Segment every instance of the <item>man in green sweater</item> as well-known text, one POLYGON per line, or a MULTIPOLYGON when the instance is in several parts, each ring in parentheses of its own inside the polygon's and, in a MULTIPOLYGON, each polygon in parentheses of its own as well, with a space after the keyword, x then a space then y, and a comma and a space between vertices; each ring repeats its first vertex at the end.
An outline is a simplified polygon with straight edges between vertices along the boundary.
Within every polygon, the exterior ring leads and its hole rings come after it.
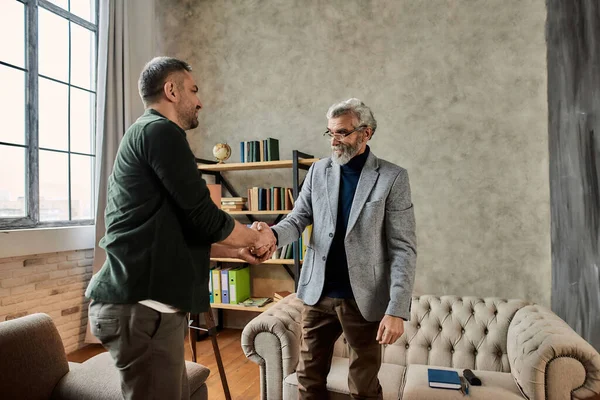
POLYGON ((159 57, 148 62, 139 78, 139 92, 146 109, 144 114, 127 130, 120 144, 112 174, 109 178, 106 211, 106 234, 99 244, 106 251, 107 259, 100 271, 94 275, 86 291, 86 296, 92 299, 89 309, 89 316, 92 332, 110 352, 120 373, 124 399, 189 399, 189 393, 184 357, 184 338, 187 326, 186 312, 198 313, 207 311, 209 304, 209 260, 211 256, 239 258, 255 265, 270 257, 276 240, 270 231, 250 229, 234 220, 212 202, 208 188, 197 168, 194 156, 186 139, 185 131, 198 127, 198 113, 202 106, 197 94, 198 89, 187 63, 173 58, 159 57))

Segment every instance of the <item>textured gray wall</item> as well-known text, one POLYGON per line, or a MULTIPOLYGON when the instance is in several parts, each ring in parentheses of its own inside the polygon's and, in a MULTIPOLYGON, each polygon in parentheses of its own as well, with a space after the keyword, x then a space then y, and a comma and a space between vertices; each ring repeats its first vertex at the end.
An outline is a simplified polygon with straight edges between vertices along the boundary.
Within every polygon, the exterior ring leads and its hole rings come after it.
MULTIPOLYGON (((551 277, 546 84, 545 7, 544 0, 498 0, 478 1, 456 0, 237 0, 156 0, 158 50, 164 54, 181 57, 193 64, 205 107, 201 114, 200 127, 189 138, 198 157, 211 157, 211 146, 220 141, 230 142, 234 151, 231 161, 239 160, 239 141, 273 137, 281 140, 281 153, 289 159, 293 147, 322 157, 328 155, 329 144, 320 136, 326 125, 325 113, 330 103, 356 96, 371 106, 380 125, 370 145, 376 155, 409 169, 418 226, 419 252, 416 293, 514 297, 528 299, 550 306, 551 277)), ((289 182, 290 171, 280 173, 230 174, 238 187, 289 182)))
POLYGON ((552 223, 552 258, 553 266, 552 309, 600 351, 600 140, 600 120, 598 116, 600 104, 600 5, 597 0, 585 0, 574 2, 565 2, 558 0, 548 0, 548 82, 551 197, 552 223))

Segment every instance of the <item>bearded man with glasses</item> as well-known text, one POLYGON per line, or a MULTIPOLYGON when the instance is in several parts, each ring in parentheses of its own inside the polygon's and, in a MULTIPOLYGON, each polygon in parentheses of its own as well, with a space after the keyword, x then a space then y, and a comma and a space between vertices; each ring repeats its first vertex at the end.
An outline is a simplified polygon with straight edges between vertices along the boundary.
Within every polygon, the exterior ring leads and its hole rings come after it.
MULTIPOLYGON (((313 224, 312 236, 308 244, 300 277, 297 295, 305 304, 302 316, 302 342, 297 374, 300 399, 328 399, 326 384, 332 360, 335 342, 343 332, 350 351, 348 377, 349 392, 352 398, 382 398, 382 389, 377 377, 381 362, 381 344, 393 344, 404 332, 404 321, 409 321, 416 262, 416 241, 414 213, 408 175, 406 170, 392 163, 376 157, 367 144, 376 131, 377 124, 372 112, 362 101, 353 98, 330 107, 327 113, 328 125, 324 134, 331 142, 332 155, 314 164, 309 170, 293 210, 286 218, 272 228, 278 248, 297 240, 307 226, 313 224)), ((270 229, 264 223, 259 229, 270 229)))

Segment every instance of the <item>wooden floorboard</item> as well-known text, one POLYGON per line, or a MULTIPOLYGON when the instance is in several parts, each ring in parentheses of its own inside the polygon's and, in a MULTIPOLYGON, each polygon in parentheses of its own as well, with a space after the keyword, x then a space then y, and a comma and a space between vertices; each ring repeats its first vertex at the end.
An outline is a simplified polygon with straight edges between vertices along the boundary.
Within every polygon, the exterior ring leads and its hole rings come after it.
MULTIPOLYGON (((239 400, 256 400, 260 398, 260 385, 259 366, 247 359, 242 351, 240 343, 241 330, 229 329, 224 329, 218 333, 217 339, 227 378, 232 399, 239 400)), ((210 400, 225 400, 224 394, 212 346, 210 339, 206 338, 197 343, 197 362, 209 368, 211 372, 206 382, 210 400)), ((101 345, 90 345, 67 355, 68 360, 74 362, 83 362, 92 357, 105 351, 101 345)), ((185 359, 191 362, 191 350, 186 337, 185 354, 185 359)))

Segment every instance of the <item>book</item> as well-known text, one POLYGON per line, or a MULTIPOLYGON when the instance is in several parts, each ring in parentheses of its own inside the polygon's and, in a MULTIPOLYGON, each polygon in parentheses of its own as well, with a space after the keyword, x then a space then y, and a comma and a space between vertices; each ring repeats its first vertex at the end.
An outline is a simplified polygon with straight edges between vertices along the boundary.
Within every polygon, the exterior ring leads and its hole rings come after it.
POLYGON ((280 291, 278 292, 274 292, 273 298, 275 299, 273 300, 280 300, 286 297, 292 293, 288 291, 280 291))
POLYGON ((302 234, 301 239, 302 244, 301 251, 301 259, 304 260, 304 256, 306 252, 308 246, 310 242, 310 238, 312 234, 312 224, 307 226, 302 234))
POLYGON ((243 163, 245 162, 245 142, 240 142, 240 162, 243 163))
POLYGON ((271 138, 267 138, 267 149, 268 157, 269 155, 268 161, 278 161, 279 159, 279 143, 278 139, 271 138))
POLYGON ((259 162, 260 160, 260 145, 258 140, 254 140, 256 141, 253 141, 253 162, 259 162))
POLYGON ((245 197, 222 197, 221 200, 222 203, 245 203, 247 200, 247 198, 245 197))
POLYGON ((219 208, 221 208, 222 197, 221 196, 222 191, 221 184, 207 184, 207 188, 209 189, 210 196, 214 204, 219 208))
POLYGON ((265 143, 264 141, 260 141, 259 144, 259 161, 265 161, 265 149, 264 145, 265 143))
POLYGON ((261 307, 272 301, 272 299, 267 297, 265 298, 250 298, 242 302, 241 304, 248 307, 261 307))
POLYGON ((451 370, 447 370, 428 368, 428 375, 429 387, 434 388, 439 388, 461 390, 461 381, 458 372, 451 370))
POLYGON ((227 211, 241 211, 243 210, 243 206, 242 205, 238 205, 234 206, 223 205, 221 208, 222 210, 227 211))
POLYGON ((263 161, 268 161, 270 160, 269 155, 268 148, 268 144, 266 139, 263 140, 264 151, 264 155, 265 157, 263 161))

